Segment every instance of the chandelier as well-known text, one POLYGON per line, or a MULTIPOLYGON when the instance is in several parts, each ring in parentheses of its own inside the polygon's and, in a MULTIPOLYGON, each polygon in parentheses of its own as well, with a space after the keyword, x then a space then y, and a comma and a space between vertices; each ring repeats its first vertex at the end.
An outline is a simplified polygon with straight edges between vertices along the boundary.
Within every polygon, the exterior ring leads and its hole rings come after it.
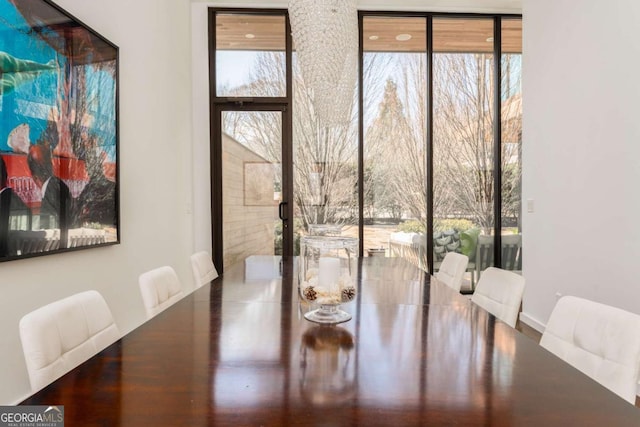
POLYGON ((311 89, 314 108, 319 121, 326 126, 344 124, 350 122, 350 114, 356 84, 358 60, 358 24, 356 0, 289 0, 289 12, 293 38, 299 63, 306 86, 311 89))

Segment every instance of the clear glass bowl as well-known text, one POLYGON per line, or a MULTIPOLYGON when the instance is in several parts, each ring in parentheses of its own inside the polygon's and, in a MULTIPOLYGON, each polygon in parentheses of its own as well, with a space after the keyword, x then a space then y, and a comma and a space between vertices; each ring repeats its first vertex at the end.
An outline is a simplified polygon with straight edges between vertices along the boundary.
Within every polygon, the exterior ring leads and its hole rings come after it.
POLYGON ((319 305, 317 309, 307 312, 303 317, 313 322, 325 324, 333 324, 345 322, 351 319, 352 315, 340 309, 340 305, 355 300, 356 292, 358 248, 358 239, 350 237, 330 236, 306 236, 301 239, 298 272, 298 281, 301 297, 307 302, 319 305))

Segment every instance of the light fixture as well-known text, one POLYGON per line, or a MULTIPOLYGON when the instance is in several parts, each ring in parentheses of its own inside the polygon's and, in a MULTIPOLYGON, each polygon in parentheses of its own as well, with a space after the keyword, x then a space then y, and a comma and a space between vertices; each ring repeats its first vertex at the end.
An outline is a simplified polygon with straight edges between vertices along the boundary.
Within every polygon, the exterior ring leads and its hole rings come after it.
POLYGON ((491 36, 491 37, 486 38, 486 42, 490 42, 489 43, 494 41, 494 37, 491 36))
POLYGON ((379 36, 377 35, 372 35, 367 38, 370 40, 375 41, 379 39, 379 36))
POLYGON ((394 38, 398 41, 407 41, 411 39, 413 37, 409 34, 403 33, 404 34, 399 34, 394 38))
POLYGON ((247 33, 246 35, 245 33, 245 38, 250 39, 254 39, 255 37, 255 35, 251 33, 247 33))
POLYGON ((326 126, 344 124, 350 122, 350 113, 353 102, 356 83, 358 58, 358 20, 356 0, 289 0, 289 13, 293 37, 300 66, 305 83, 312 93, 313 105, 320 123, 326 126))

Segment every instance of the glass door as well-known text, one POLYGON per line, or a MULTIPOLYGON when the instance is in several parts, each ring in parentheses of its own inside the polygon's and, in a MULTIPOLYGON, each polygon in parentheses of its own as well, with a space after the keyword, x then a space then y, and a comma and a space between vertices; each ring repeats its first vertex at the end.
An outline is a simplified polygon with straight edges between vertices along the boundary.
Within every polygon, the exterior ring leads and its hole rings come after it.
POLYGON ((214 194, 213 206, 221 205, 221 222, 214 220, 214 224, 222 224, 214 233, 221 232, 222 239, 214 239, 215 252, 222 252, 223 270, 252 256, 261 255, 291 255, 291 238, 289 234, 289 220, 292 216, 289 201, 290 187, 287 183, 288 171, 282 169, 289 145, 284 137, 286 116, 284 106, 259 105, 246 107, 219 106, 217 113, 219 124, 216 142, 219 153, 221 174, 220 178, 221 200, 214 194))

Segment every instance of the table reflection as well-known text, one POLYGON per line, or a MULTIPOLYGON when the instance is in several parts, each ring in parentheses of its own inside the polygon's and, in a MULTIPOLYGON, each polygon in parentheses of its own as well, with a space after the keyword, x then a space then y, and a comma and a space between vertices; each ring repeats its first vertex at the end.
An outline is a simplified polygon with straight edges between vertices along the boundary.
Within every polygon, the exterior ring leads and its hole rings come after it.
MULTIPOLYGON (((486 416, 486 410, 503 411, 509 399, 513 353, 513 338, 509 328, 476 307, 465 297, 416 269, 399 264, 392 269, 393 260, 361 260, 360 297, 348 305, 354 319, 339 326, 317 326, 305 320, 302 314, 315 307, 299 297, 294 273, 282 276, 277 262, 252 258, 245 262, 243 274, 236 285, 224 287, 223 319, 219 346, 221 350, 216 389, 229 391, 229 382, 248 385, 244 395, 246 401, 266 398, 267 388, 271 387, 294 407, 305 402, 309 409, 344 405, 356 395, 377 408, 425 408, 435 403, 440 407, 474 410, 486 416), (287 384, 297 379, 299 390, 288 388, 287 384), (388 395, 405 396, 404 399, 389 400, 388 395), (253 267, 260 269, 260 273, 247 273, 253 267), (487 378, 495 377, 488 391, 487 378), (255 362, 263 365, 261 370, 255 371, 255 362), (230 301, 243 302, 237 306, 230 301), (491 404, 495 398, 499 403, 491 404)), ((227 399, 220 395, 219 404, 227 399)))
POLYGON ((252 255, 245 259, 244 263, 245 281, 263 280, 276 279, 282 277, 282 257, 278 256, 260 255, 252 255))
POLYGON ((300 360, 301 368, 300 385, 302 397, 312 405, 324 405, 328 404, 339 405, 348 403, 355 393, 356 379, 355 354, 355 341, 353 335, 344 328, 331 325, 311 326, 302 336, 300 360))

